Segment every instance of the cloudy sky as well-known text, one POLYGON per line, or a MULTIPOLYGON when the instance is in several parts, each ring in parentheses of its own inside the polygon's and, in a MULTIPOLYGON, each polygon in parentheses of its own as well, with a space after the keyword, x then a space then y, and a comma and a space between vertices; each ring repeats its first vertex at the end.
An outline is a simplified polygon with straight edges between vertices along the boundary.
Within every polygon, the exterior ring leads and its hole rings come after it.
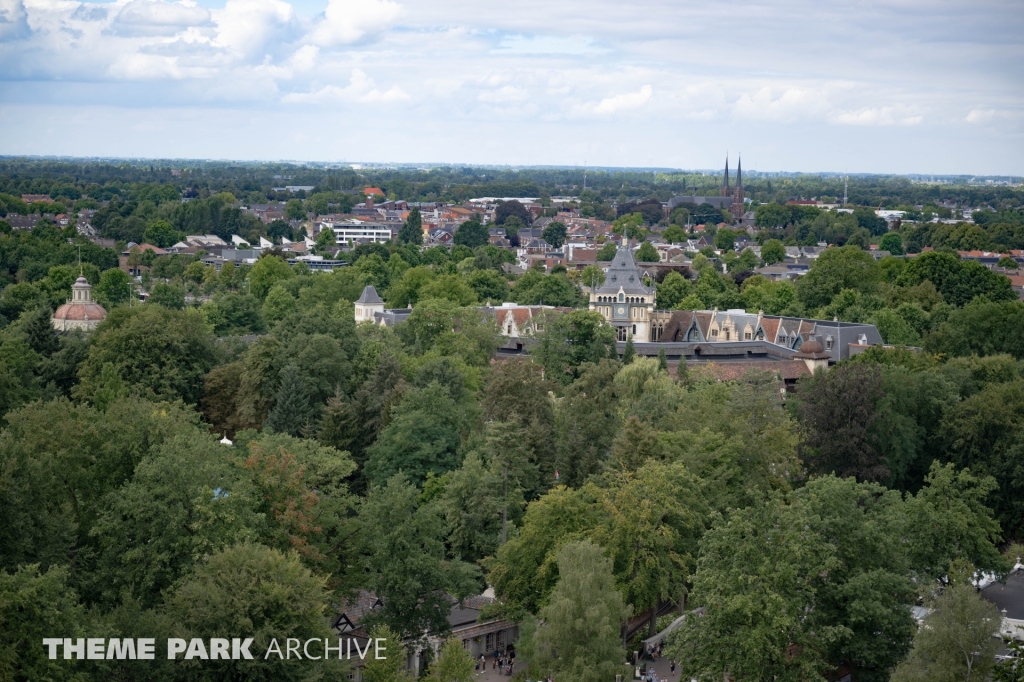
POLYGON ((741 151, 745 167, 762 170, 925 173, 1024 174, 1024 7, 1019 0, 773 0, 749 1, 657 0, 635 3, 614 0, 114 0, 0 0, 0 153, 209 158, 716 168, 741 151))

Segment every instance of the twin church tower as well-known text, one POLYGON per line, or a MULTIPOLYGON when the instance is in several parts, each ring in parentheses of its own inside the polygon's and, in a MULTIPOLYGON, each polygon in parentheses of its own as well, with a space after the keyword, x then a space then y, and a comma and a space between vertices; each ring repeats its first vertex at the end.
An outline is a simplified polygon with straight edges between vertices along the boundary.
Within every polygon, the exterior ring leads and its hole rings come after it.
POLYGON ((720 193, 722 197, 727 197, 731 196, 733 199, 732 206, 736 207, 740 207, 741 214, 735 217, 739 218, 742 217, 742 208, 744 205, 744 194, 742 182, 742 170, 741 159, 738 160, 735 190, 731 192, 730 191, 729 160, 727 154, 725 166, 724 178, 720 193))

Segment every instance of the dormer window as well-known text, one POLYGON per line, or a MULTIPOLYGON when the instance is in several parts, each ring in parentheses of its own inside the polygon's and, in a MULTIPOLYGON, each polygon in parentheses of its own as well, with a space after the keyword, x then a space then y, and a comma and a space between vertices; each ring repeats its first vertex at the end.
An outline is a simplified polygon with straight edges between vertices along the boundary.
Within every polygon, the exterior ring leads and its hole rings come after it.
POLYGON ((624 302, 624 295, 623 293, 619 293, 618 298, 619 302, 624 302))
POLYGON ((827 350, 831 350, 832 348, 833 340, 831 336, 827 336, 829 337, 826 337, 825 348, 827 350))

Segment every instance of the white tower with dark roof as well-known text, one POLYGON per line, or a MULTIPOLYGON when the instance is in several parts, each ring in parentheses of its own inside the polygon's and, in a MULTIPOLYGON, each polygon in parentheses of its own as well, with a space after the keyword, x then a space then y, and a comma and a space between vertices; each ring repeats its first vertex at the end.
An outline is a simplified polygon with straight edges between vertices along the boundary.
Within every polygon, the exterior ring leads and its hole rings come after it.
POLYGON ((354 307, 355 320, 357 324, 364 322, 375 323, 375 313, 383 314, 384 310, 384 303, 380 298, 375 289, 372 285, 367 285, 364 289, 359 299, 355 302, 354 307))

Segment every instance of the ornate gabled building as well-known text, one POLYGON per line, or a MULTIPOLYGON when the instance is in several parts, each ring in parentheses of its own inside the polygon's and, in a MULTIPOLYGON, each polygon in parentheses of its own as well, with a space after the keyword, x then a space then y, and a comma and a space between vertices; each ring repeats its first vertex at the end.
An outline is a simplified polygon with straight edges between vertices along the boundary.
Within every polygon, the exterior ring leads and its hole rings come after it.
POLYGON ((638 341, 647 341, 651 335, 651 318, 655 305, 655 290, 653 284, 649 286, 644 284, 644 275, 638 268, 631 250, 624 239, 618 248, 615 256, 605 274, 605 282, 590 292, 589 309, 600 313, 615 330, 617 340, 624 341, 634 336, 638 341))

